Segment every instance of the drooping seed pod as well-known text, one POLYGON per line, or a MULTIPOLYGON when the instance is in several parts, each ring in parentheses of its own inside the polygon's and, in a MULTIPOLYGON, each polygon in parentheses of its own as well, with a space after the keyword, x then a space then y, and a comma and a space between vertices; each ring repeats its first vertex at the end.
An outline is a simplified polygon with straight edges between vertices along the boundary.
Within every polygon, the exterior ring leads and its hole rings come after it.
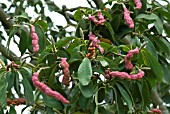
POLYGON ((126 22, 126 23, 129 27, 130 28, 134 28, 134 23, 131 17, 130 18, 130 13, 128 9, 125 7, 124 8, 124 18, 126 22))
POLYGON ((32 80, 34 86, 39 90, 47 95, 52 97, 66 104, 70 103, 69 102, 68 100, 59 93, 55 91, 54 91, 48 87, 48 86, 41 82, 40 83, 38 79, 39 73, 35 72, 37 73, 33 73, 32 80))
POLYGON ((64 77, 63 75, 62 83, 67 86, 69 86, 70 75, 69 66, 69 65, 66 60, 68 59, 66 58, 61 58, 61 64, 60 64, 63 69, 64 77))
POLYGON ((35 27, 33 26, 31 26, 31 32, 30 37, 31 35, 32 41, 33 51, 36 52, 39 50, 39 44, 38 43, 39 39, 37 33, 36 35, 35 27))

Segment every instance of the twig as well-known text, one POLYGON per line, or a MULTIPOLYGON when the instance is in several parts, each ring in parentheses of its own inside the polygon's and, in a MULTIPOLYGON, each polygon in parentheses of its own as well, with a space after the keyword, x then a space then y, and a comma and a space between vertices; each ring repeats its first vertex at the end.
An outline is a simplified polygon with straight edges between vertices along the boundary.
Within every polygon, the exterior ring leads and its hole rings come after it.
POLYGON ((96 8, 92 5, 91 1, 87 0, 87 1, 91 8, 96 8))
POLYGON ((66 11, 68 11, 65 9, 67 9, 65 5, 62 6, 62 11, 65 18, 68 24, 75 26, 76 25, 72 23, 69 16, 66 11))

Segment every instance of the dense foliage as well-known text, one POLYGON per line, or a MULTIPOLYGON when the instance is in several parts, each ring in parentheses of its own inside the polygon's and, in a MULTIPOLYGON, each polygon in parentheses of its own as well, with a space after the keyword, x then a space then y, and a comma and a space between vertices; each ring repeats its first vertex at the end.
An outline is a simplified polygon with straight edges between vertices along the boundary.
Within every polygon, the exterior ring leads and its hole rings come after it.
POLYGON ((0 71, 0 114, 16 114, 15 106, 25 104, 26 106, 22 110, 23 114, 25 109, 29 108, 31 114, 44 113, 55 114, 114 114, 143 114, 156 112, 162 114, 158 109, 162 110, 163 114, 169 114, 170 92, 169 93, 170 77, 170 44, 169 40, 170 34, 169 30, 170 26, 170 6, 168 0, 161 0, 167 4, 162 6, 158 1, 153 0, 149 1, 145 0, 132 0, 109 0, 104 3, 100 0, 86 0, 91 7, 84 7, 68 8, 64 6, 60 8, 50 0, 15 0, 8 6, 0 2, 0 18, 1 23, 0 40, 0 62, 1 66, 0 71), (63 27, 53 23, 51 18, 45 15, 44 7, 47 6, 49 11, 54 11, 64 16, 67 22, 67 26, 63 27), (8 49, 12 41, 18 46, 20 55, 13 54, 13 49, 8 49), (25 12, 28 7, 33 7, 35 12, 39 16, 35 18, 30 17, 29 12, 25 12), (71 32, 65 30, 70 26, 76 29, 71 32), (6 48, 2 43, 3 40, 7 42, 6 48), (7 32, 7 37, 3 36, 7 32), (7 106, 11 109, 6 110, 7 106))

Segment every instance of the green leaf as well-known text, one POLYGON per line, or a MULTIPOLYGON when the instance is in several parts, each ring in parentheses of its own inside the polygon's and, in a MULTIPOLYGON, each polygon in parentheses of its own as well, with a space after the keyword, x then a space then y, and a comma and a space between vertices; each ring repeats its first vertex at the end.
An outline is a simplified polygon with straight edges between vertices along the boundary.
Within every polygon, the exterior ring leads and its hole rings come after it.
POLYGON ((165 53, 169 54, 170 52, 170 47, 168 42, 162 38, 156 39, 158 38, 154 39, 156 38, 153 38, 154 41, 159 48, 165 53))
POLYGON ((88 102, 90 101, 90 99, 85 97, 82 95, 81 96, 80 94, 78 103, 80 107, 84 112, 86 110, 88 102))
POLYGON ((112 17, 109 12, 102 10, 102 14, 111 20, 112 20, 112 17))
POLYGON ((40 26, 36 24, 35 26, 36 32, 39 38, 39 43, 38 41, 39 47, 39 53, 43 52, 46 47, 46 37, 43 30, 40 26))
POLYGON ((18 27, 12 27, 9 32, 10 32, 9 35, 9 37, 7 43, 7 47, 6 45, 7 49, 8 50, 9 50, 9 46, 11 41, 11 39, 18 31, 19 30, 18 27))
POLYGON ((148 38, 144 36, 144 40, 148 42, 146 45, 146 47, 156 58, 157 60, 158 58, 158 56, 155 48, 153 44, 148 38))
POLYGON ((111 21, 111 25, 112 25, 115 31, 117 31, 122 20, 122 14, 116 14, 113 16, 113 20, 111 21))
POLYGON ((8 84, 6 80, 4 75, 2 74, 0 74, 0 107, 5 108, 6 106, 6 96, 7 98, 6 93, 8 84))
POLYGON ((21 73, 23 78, 22 83, 24 87, 24 93, 27 103, 31 104, 32 102, 33 104, 34 100, 33 90, 30 83, 27 78, 25 74, 27 74, 26 71, 25 73, 21 73))
POLYGON ((158 15, 152 13, 152 14, 147 15, 149 14, 142 14, 138 15, 135 19, 144 19, 151 20, 155 20, 160 17, 156 16, 158 15))
POLYGON ((117 113, 120 114, 125 114, 125 107, 123 101, 122 101, 120 93, 118 93, 116 89, 112 89, 114 90, 114 93, 117 105, 116 103, 116 105, 117 113))
POLYGON ((9 114, 17 114, 17 113, 14 106, 12 105, 11 105, 9 110, 9 114))
POLYGON ((48 27, 48 24, 43 20, 39 20, 35 23, 38 25, 42 27, 44 32, 47 31, 48 27))
POLYGON ((151 90, 150 92, 147 82, 144 80, 143 79, 142 88, 142 94, 144 101, 144 106, 149 106, 150 102, 150 94, 151 90))
POLYGON ((88 98, 92 96, 94 92, 94 90, 93 83, 91 81, 89 84, 85 86, 80 83, 79 86, 80 90, 84 97, 88 98))
POLYGON ((25 19, 23 20, 27 19, 25 20, 29 22, 29 18, 28 14, 24 12, 25 13, 23 13, 20 15, 14 16, 17 18, 20 20, 21 19, 25 19))
POLYGON ((105 98, 105 87, 100 87, 98 90, 98 103, 101 103, 105 98))
POLYGON ((115 41, 115 37, 114 34, 115 34, 113 29, 109 22, 107 22, 106 20, 105 25, 108 29, 109 30, 112 37, 112 40, 115 41))
POLYGON ((38 60, 37 64, 44 62, 46 62, 46 60, 47 56, 51 54, 51 52, 50 54, 51 48, 48 48, 44 50, 39 57, 38 60))
POLYGON ((74 37, 65 37, 61 39, 57 42, 56 42, 55 46, 57 47, 61 47, 65 46, 71 41, 76 38, 74 37))
POLYGON ((120 84, 116 83, 117 87, 118 87, 119 91, 121 94, 121 95, 127 104, 129 108, 129 112, 132 113, 132 103, 131 99, 129 95, 125 90, 120 84))
POLYGON ((63 110, 64 107, 62 103, 55 99, 46 95, 43 93, 42 93, 44 104, 48 106, 48 107, 55 108, 57 110, 63 110))
POLYGON ((81 19, 83 15, 81 10, 79 9, 75 12, 74 17, 75 20, 80 20, 81 19))
POLYGON ((6 79, 8 83, 7 91, 8 90, 9 91, 12 87, 13 85, 14 87, 14 82, 15 74, 12 72, 7 72, 6 75, 6 79))
POLYGON ((20 41, 18 46, 22 56, 25 52, 27 48, 27 42, 28 38, 29 38, 27 33, 23 30, 21 30, 21 32, 20 41))
POLYGON ((21 87, 19 81, 19 72, 15 71, 12 73, 15 75, 14 79, 15 77, 14 82, 14 88, 19 97, 23 97, 21 94, 20 89, 21 91, 21 87))
POLYGON ((141 19, 141 18, 149 20, 155 20, 154 25, 157 30, 159 34, 162 34, 163 30, 163 24, 159 17, 155 14, 152 13, 152 14, 147 15, 149 14, 141 14, 136 17, 136 19, 141 19))
POLYGON ((74 61, 78 59, 80 59, 80 57, 81 57, 79 53, 80 49, 81 46, 79 45, 73 49, 71 53, 70 51, 71 59, 70 57, 70 61, 74 61))
POLYGON ((163 70, 157 59, 156 60, 155 56, 152 55, 148 50, 144 49, 143 48, 140 52, 142 53, 142 55, 144 62, 145 65, 151 68, 151 69, 155 74, 158 81, 159 82, 161 82, 164 74, 163 70))
POLYGON ((162 34, 163 30, 163 23, 162 22, 158 17, 154 23, 154 25, 157 30, 158 34, 162 34))
POLYGON ((91 62, 88 58, 84 58, 78 69, 78 78, 81 84, 81 85, 85 86, 88 85, 91 80, 92 73, 92 69, 91 62))
POLYGON ((162 64, 161 65, 164 72, 164 82, 168 84, 170 84, 170 66, 169 69, 166 65, 162 64))

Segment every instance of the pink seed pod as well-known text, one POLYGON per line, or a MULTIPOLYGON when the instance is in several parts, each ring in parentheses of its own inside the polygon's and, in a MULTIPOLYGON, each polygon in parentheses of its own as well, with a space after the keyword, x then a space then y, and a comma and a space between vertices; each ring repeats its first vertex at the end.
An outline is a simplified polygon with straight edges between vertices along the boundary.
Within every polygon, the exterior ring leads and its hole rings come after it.
POLYGON ((98 19, 100 20, 98 20, 93 16, 89 16, 88 19, 92 21, 97 25, 104 25, 105 20, 106 21, 104 18, 104 16, 103 16, 101 11, 99 11, 98 14, 98 19))
POLYGON ((133 66, 133 64, 128 60, 129 61, 125 62, 125 68, 128 70, 132 70, 133 66))
POLYGON ((32 45, 34 46, 38 44, 38 41, 36 40, 32 40, 32 45))
POLYGON ((134 28, 134 23, 131 17, 130 18, 130 13, 128 9, 125 7, 124 10, 124 18, 126 22, 126 23, 129 27, 130 28, 134 28))
POLYGON ((139 68, 138 78, 142 78, 144 76, 144 72, 140 69, 139 68))
POLYGON ((162 114, 162 111, 158 109, 153 109, 149 111, 154 114, 156 113, 157 114, 162 114))
POLYGON ((37 34, 35 33, 31 33, 31 36, 32 40, 39 40, 37 34))
POLYGON ((98 19, 100 20, 104 20, 104 16, 103 16, 101 11, 98 11, 98 19))
POLYGON ((123 78, 130 79, 134 80, 142 78, 144 76, 144 72, 143 71, 139 69, 139 70, 138 74, 128 74, 127 72, 123 72, 115 71, 110 72, 110 70, 105 70, 105 78, 109 79, 112 78, 119 77, 121 79, 125 79, 123 78))
POLYGON ((125 63, 125 67, 127 70, 131 70, 133 68, 133 64, 131 62, 131 58, 132 58, 134 54, 138 54, 139 53, 139 49, 137 48, 133 49, 135 50, 130 50, 127 55, 126 55, 124 59, 125 63))
POLYGON ((99 51, 100 49, 101 54, 104 54, 104 50, 99 44, 98 47, 99 51))
POLYGON ((134 1, 136 5, 136 9, 141 9, 142 5, 141 1, 139 0, 134 0, 134 1))
POLYGON ((32 24, 31 28, 31 32, 34 33, 35 33, 35 28, 32 24))
POLYGON ((98 23, 98 20, 93 16, 89 16, 88 19, 92 21, 96 24, 98 23))
POLYGON ((69 68, 69 65, 66 60, 68 59, 66 58, 61 58, 61 65, 60 63, 61 67, 65 68, 69 68))
POLYGON ((34 45, 33 50, 35 52, 37 52, 39 49, 39 45, 37 44, 38 45, 34 45))
POLYGON ((137 48, 133 49, 135 50, 131 50, 127 53, 131 54, 130 53, 134 54, 138 54, 139 53, 139 49, 137 48))
POLYGON ((64 77, 63 75, 62 83, 67 86, 69 86, 70 75, 69 66, 69 65, 66 60, 68 59, 66 58, 61 58, 61 64, 60 64, 63 69, 64 77))
POLYGON ((127 78, 129 74, 125 72, 124 72, 112 71, 114 72, 110 72, 110 74, 113 78, 114 77, 127 78))
POLYGON ((98 14, 99 21, 98 22, 99 25, 104 25, 104 22, 107 21, 103 18, 105 17, 103 16, 101 11, 99 11, 98 14))
POLYGON ((41 82, 40 83, 38 79, 39 73, 33 73, 32 80, 34 86, 39 90, 47 95, 52 97, 64 103, 69 104, 69 101, 65 98, 59 93, 55 91, 54 91, 48 87, 48 86, 41 82))
POLYGON ((100 51, 103 55, 104 53, 104 49, 99 45, 97 44, 101 41, 98 39, 96 39, 96 36, 92 34, 89 34, 89 40, 91 40, 93 45, 93 47, 97 47, 100 51))
POLYGON ((96 36, 92 34, 87 35, 89 36, 89 40, 94 41, 96 38, 96 36))
POLYGON ((36 52, 39 50, 39 46, 38 43, 39 39, 37 33, 36 35, 35 27, 33 26, 31 26, 31 32, 30 37, 31 35, 32 41, 33 51, 36 52))

